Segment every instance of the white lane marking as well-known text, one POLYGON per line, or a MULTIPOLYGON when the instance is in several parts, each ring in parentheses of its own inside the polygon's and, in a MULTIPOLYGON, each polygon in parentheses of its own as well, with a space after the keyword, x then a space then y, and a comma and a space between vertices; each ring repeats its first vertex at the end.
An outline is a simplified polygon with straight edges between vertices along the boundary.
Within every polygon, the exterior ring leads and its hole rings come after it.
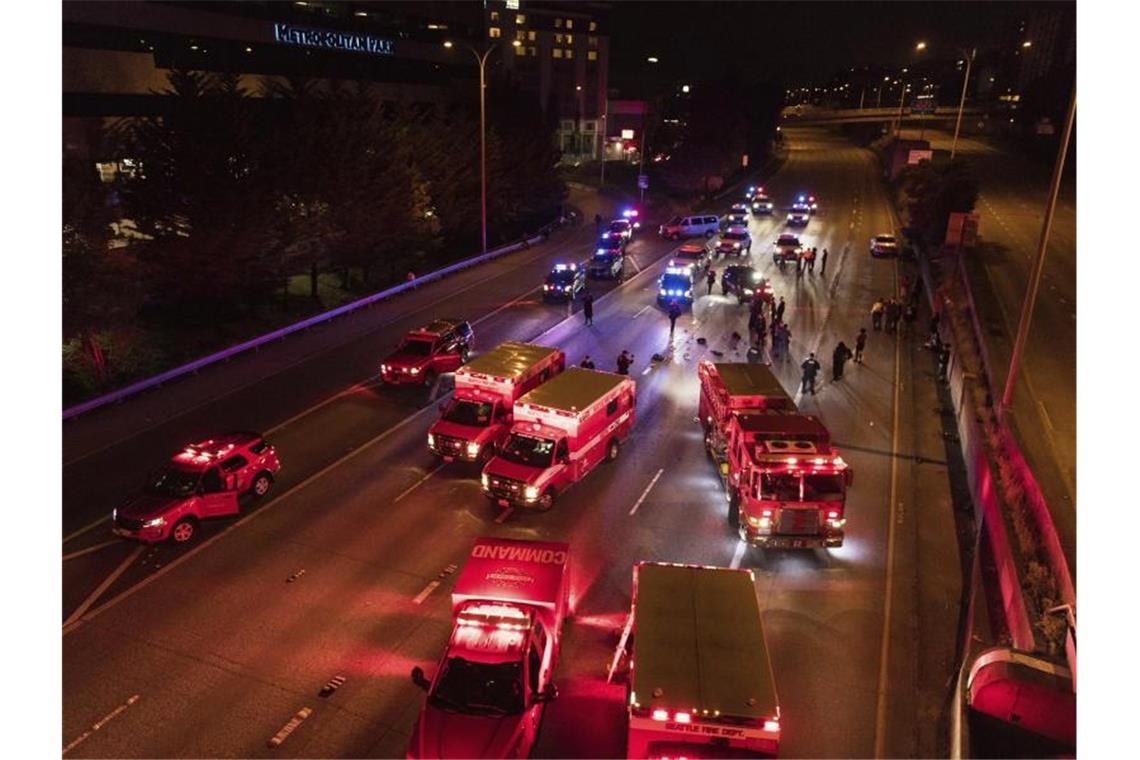
POLYGON ((437 579, 430 582, 425 587, 413 600, 413 604, 420 605, 437 587, 441 585, 441 581, 437 579))
MULTIPOLYGON (((884 758, 887 692, 887 681, 889 670, 890 623, 892 607, 896 517, 899 450, 899 424, 901 353, 901 341, 897 332, 895 338, 895 366, 893 396, 891 460, 891 476, 889 492, 890 513, 888 523, 888 536, 883 624, 881 638, 879 677, 878 683, 874 751, 873 757, 884 758)), ((898 260, 895 259, 896 295, 898 279, 898 260)))
POLYGON ((147 546, 139 545, 79 606, 64 622, 63 626, 65 630, 70 624, 79 619, 106 590, 116 580, 122 575, 147 546))
POLYGON ((402 492, 394 498, 392 503, 398 502, 408 495, 442 469, 445 464, 440 464, 402 492))
POLYGON ((747 546, 746 542, 743 540, 739 540, 730 563, 730 568, 735 569, 739 569, 747 546))
POLYGON ((77 537, 104 523, 109 519, 105 516, 97 518, 97 519, 85 526, 64 537, 61 543, 65 544, 77 537))
POLYGON ((626 257, 633 265, 635 270, 635 274, 640 273, 641 268, 636 259, 632 254, 626 257))
POLYGON ((95 545, 63 556, 61 560, 65 562, 67 561, 94 552, 111 545, 116 544, 121 544, 121 540, 116 538, 95 545))
POLYGON ((654 365, 650 364, 645 367, 641 374, 642 376, 646 375, 652 370, 653 366, 654 365))
POLYGON ((124 703, 95 723, 81 735, 64 747, 61 754, 65 755, 88 738, 95 732, 102 729, 106 724, 139 700, 140 694, 135 694, 124 703))
POLYGON ((663 473, 664 469, 659 469, 644 490, 629 512, 630 516, 634 515, 649 493, 663 473))
POLYGON ((653 307, 653 304, 648 304, 633 316, 634 320, 639 317, 647 311, 653 307))
POLYGON ((274 748, 280 746, 291 733, 295 731, 297 727, 312 714, 312 709, 308 707, 304 707, 296 713, 293 717, 278 733, 268 740, 267 747, 274 748))
POLYGON ((503 510, 496 518, 494 522, 498 524, 503 524, 513 514, 514 508, 510 507, 503 510))

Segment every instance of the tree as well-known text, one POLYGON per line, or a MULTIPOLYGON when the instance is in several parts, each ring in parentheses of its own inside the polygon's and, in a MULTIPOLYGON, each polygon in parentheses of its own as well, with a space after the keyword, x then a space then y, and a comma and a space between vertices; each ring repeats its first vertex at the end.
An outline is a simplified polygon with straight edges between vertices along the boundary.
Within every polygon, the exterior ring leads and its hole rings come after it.
POLYGON ((950 214, 960 212, 972 212, 978 199, 978 183, 968 162, 962 159, 955 160, 939 166, 926 162, 907 168, 900 176, 900 186, 904 195, 909 228, 917 239, 928 246, 938 246, 944 241, 950 214))

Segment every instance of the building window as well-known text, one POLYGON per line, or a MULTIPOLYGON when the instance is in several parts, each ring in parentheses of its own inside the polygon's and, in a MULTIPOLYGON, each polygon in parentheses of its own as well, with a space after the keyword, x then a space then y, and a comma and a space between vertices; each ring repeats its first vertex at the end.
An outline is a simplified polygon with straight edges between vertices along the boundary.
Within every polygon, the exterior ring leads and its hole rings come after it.
POLYGON ((588 36, 588 42, 589 46, 596 48, 598 43, 598 38, 595 36, 588 36))
POLYGON ((527 39, 530 41, 535 41, 536 37, 536 32, 532 30, 531 30, 527 32, 527 39))
POLYGON ((556 44, 562 44, 564 39, 564 35, 560 33, 556 33, 555 36, 555 40, 556 44))
POLYGON ((587 57, 589 61, 597 61, 597 51, 591 50, 587 52, 587 57))
POLYGON ((520 40, 524 40, 525 38, 525 31, 523 30, 516 30, 516 39, 520 40))
POLYGON ((532 57, 536 57, 537 56, 537 52, 536 47, 532 46, 531 46, 529 47, 528 48, 528 55, 532 57))
POLYGON ((499 38, 501 35, 501 31, 499 27, 489 27, 488 33, 490 38, 499 38))
POLYGON ((589 24, 589 31, 593 32, 597 30, 597 22, 595 21, 590 21, 589 24))
POLYGON ((526 56, 526 48, 521 45, 514 47, 517 56, 526 56))
POLYGON ((573 29, 573 19, 566 19, 566 28, 569 29, 573 29))
POLYGON ((516 16, 516 25, 524 25, 526 22, 526 16, 521 14, 516 16))
POLYGON ((560 18, 556 18, 554 24, 555 28, 560 29, 562 28, 562 19, 560 18))
POLYGON ((490 19, 493 23, 499 21, 499 11, 490 11, 490 19))
POLYGON ((566 37, 566 42, 569 46, 573 44, 573 35, 571 34, 567 34, 566 37))
POLYGON ((565 52, 565 58, 570 59, 572 60, 574 51, 571 49, 567 49, 565 52))

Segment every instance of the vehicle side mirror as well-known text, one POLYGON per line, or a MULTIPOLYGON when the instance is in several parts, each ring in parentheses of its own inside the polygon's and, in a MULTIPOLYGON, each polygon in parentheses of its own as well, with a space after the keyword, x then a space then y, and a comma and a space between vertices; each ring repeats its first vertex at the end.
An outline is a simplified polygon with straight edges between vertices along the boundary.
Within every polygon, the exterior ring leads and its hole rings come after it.
POLYGON ((535 703, 543 703, 552 701, 557 698, 559 693, 556 685, 552 683, 548 683, 541 691, 533 693, 535 703))
POLYGON ((425 676, 423 669, 418 666, 412 668, 411 673, 411 678, 414 684, 425 691, 429 690, 430 686, 430 681, 425 676))

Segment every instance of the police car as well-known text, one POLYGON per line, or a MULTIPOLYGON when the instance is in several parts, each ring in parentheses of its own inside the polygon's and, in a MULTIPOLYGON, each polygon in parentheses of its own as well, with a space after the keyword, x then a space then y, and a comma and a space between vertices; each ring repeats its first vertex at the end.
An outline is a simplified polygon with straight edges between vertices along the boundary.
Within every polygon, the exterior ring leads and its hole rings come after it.
POLYGON ((557 263, 547 276, 543 288, 543 296, 545 301, 572 300, 585 288, 585 271, 575 263, 557 263))
POLYGON ((887 233, 882 233, 870 239, 870 254, 875 257, 890 255, 896 255, 898 252, 898 244, 895 236, 887 233))
POLYGON ((748 221, 748 217, 746 214, 734 211, 725 216, 725 223, 729 226, 734 226, 747 225, 748 221))
POLYGON ((749 213, 749 205, 745 203, 736 203, 731 206, 730 210, 730 214, 739 214, 747 217, 749 213))
POLYGON ((634 230, 639 230, 641 225, 640 220, 640 213, 638 209, 634 208, 628 208, 622 211, 622 218, 630 221, 634 230))
POLYGON ((789 226, 798 226, 802 227, 807 225, 810 218, 810 211, 793 209, 786 217, 786 224, 789 226))
POLYGON ((692 243, 682 245, 676 250, 671 258, 669 267, 687 267, 691 269, 693 277, 703 276, 711 265, 711 256, 709 248, 705 244, 692 243))
POLYGON ((797 196, 791 207, 792 211, 802 211, 809 214, 813 213, 817 210, 818 206, 815 196, 807 194, 802 194, 797 196))
POLYGON ((622 280, 624 259, 621 247, 605 247, 599 244, 587 265, 587 273, 590 278, 615 279, 622 280))
POLYGON ((631 238, 634 230, 633 223, 628 219, 613 219, 609 224, 607 230, 608 234, 621 237, 627 243, 631 238))
POLYGON ((750 266, 742 265, 732 265, 725 268, 721 278, 721 287, 722 295, 735 295, 740 303, 745 303, 758 298, 769 302, 772 297, 772 287, 762 275, 750 266))
POLYGON ((716 252, 720 254, 737 256, 750 253, 751 243, 751 238, 746 226, 730 226, 722 235, 716 245, 716 252))
POLYGON ((772 214, 774 210, 774 204, 769 197, 761 193, 753 196, 751 200, 751 210, 753 214, 772 214))
POLYGON ((684 305, 691 304, 693 299, 693 287, 692 268, 688 266, 670 266, 666 268, 665 272, 659 280, 659 291, 657 299, 658 304, 665 305, 674 302, 684 305))

